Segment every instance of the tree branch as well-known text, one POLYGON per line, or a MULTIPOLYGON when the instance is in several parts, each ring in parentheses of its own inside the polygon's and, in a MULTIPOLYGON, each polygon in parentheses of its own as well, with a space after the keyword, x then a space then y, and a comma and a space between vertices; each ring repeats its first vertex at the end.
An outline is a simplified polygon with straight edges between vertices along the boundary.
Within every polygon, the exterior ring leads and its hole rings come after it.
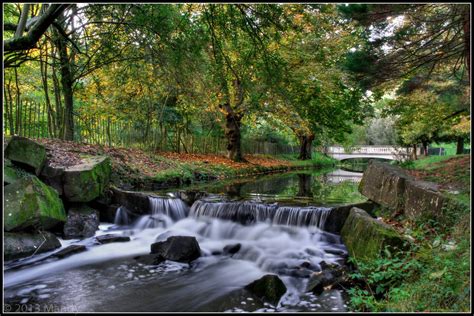
POLYGON ((36 22, 31 28, 26 35, 8 40, 4 40, 4 52, 18 51, 25 50, 29 49, 34 47, 39 39, 45 32, 47 29, 54 21, 70 4, 51 4, 47 10, 36 22))

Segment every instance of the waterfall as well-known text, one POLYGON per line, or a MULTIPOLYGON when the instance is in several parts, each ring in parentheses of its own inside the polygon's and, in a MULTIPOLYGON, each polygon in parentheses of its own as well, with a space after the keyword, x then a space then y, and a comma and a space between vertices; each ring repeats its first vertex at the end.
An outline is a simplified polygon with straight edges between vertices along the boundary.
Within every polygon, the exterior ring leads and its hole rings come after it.
POLYGON ((174 221, 177 221, 186 217, 189 210, 189 208, 181 199, 177 198, 169 198, 149 197, 151 211, 152 215, 163 214, 169 217, 174 221))
POLYGON ((122 206, 121 206, 117 208, 115 216, 114 223, 116 225, 125 225, 125 226, 129 225, 129 218, 128 213, 126 208, 122 206))
POLYGON ((234 221, 243 224, 248 224, 269 221, 277 225, 302 226, 314 226, 323 229, 327 218, 332 209, 327 207, 280 207, 276 205, 272 205, 249 202, 208 202, 200 200, 195 202, 191 208, 190 213, 190 217, 210 217, 234 221))
POLYGON ((294 226, 314 226, 323 229, 327 218, 329 213, 331 212, 332 208, 322 207, 279 207, 276 212, 272 222, 276 224, 294 226))
POLYGON ((199 200, 192 205, 190 212, 190 216, 197 217, 211 217, 238 222, 244 224, 249 224, 257 222, 261 222, 272 217, 278 207, 275 205, 269 205, 251 202, 207 202, 199 200))

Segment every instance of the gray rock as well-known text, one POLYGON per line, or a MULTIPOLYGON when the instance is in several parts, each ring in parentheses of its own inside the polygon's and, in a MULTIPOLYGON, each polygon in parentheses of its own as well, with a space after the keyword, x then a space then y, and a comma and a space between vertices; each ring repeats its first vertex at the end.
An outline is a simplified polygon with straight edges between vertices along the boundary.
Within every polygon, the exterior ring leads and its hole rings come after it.
POLYGON ((49 232, 29 233, 16 233, 4 232, 4 256, 5 260, 9 260, 21 258, 29 256, 33 254, 37 254, 49 251, 61 247, 60 243, 56 236, 49 232))
POLYGON ((363 176, 359 185, 359 191, 371 200, 383 206, 392 210, 399 210, 403 208, 404 204, 404 199, 405 185, 407 180, 411 180, 414 179, 410 176, 401 168, 377 161, 371 160, 367 168, 364 172, 363 176))
POLYGON ((42 170, 40 175, 40 179, 48 185, 52 187, 57 191, 59 195, 63 195, 63 177, 65 168, 63 167, 57 167, 53 166, 47 161, 42 170))
POLYGON ((239 243, 231 245, 226 245, 223 249, 223 253, 232 255, 238 252, 241 248, 241 244, 239 243))
POLYGON ((198 243, 195 237, 185 236, 172 236, 164 241, 156 242, 151 245, 151 254, 155 254, 160 256, 167 260, 182 262, 188 263, 200 257, 201 251, 198 243))
POLYGON ((97 236, 96 239, 99 243, 104 244, 116 242, 126 242, 130 241, 130 237, 113 234, 107 234, 105 235, 97 236))
POLYGON ((75 202, 88 202, 93 200, 101 195, 109 184, 111 169, 111 161, 109 157, 105 156, 95 156, 93 157, 83 158, 81 163, 67 168, 64 170, 63 181, 63 195, 68 201, 75 202))
POLYGON ((96 231, 100 225, 98 212, 95 209, 91 208, 86 205, 80 205, 82 206, 72 208, 68 210, 67 220, 64 226, 64 238, 67 239, 82 238, 86 238, 94 236, 96 231))
POLYGON ((265 302, 267 302, 275 306, 277 306, 282 296, 286 293, 287 289, 282 280, 276 275, 267 274, 261 278, 252 282, 244 288, 255 295, 260 299, 265 302))
POLYGON ((71 245, 54 253, 49 257, 56 257, 60 259, 85 251, 86 251, 86 246, 84 245, 71 245))
POLYGON ((35 172, 37 176, 39 175, 44 164, 46 160, 46 150, 44 146, 29 139, 24 137, 13 136, 9 142, 5 150, 5 158, 9 159, 20 166, 35 172))

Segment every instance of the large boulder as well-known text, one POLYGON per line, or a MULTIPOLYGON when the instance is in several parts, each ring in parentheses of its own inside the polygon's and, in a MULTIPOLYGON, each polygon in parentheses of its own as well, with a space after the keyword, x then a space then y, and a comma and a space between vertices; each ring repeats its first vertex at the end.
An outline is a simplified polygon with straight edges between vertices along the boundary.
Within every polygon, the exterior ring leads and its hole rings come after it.
POLYGON ((3 166, 4 174, 4 185, 10 184, 18 180, 23 177, 27 176, 29 174, 28 173, 19 168, 18 168, 12 164, 10 160, 6 159, 4 159, 4 168, 3 166))
POLYGON ((111 170, 111 161, 109 157, 105 156, 93 156, 95 157, 82 158, 82 163, 69 167, 64 170, 63 181, 63 192, 64 196, 68 201, 75 202, 88 202, 100 196, 109 182, 111 170))
POLYGON ((353 206, 364 210, 368 212, 372 212, 375 207, 375 203, 368 201, 360 203, 340 206, 334 207, 328 214, 325 221, 324 225, 322 229, 327 232, 339 234, 353 206))
POLYGON ((195 237, 187 236, 171 236, 164 241, 160 241, 152 244, 151 247, 151 254, 154 254, 166 260, 176 261, 181 262, 188 263, 200 257, 201 251, 198 243, 195 237))
POLYGON ((438 191, 438 186, 433 183, 422 181, 407 181, 405 186, 404 203, 404 211, 407 216, 411 218, 414 218, 422 216, 437 217, 443 213, 443 206, 447 203, 447 199, 438 191))
POLYGON ((99 220, 99 216, 98 212, 94 209, 86 205, 82 205, 78 207, 73 207, 69 209, 66 222, 64 226, 64 239, 82 238, 86 238, 94 236, 96 231, 98 228, 100 223, 99 220))
POLYGON ((33 234, 27 233, 16 233, 4 232, 4 256, 5 260, 9 260, 21 258, 29 256, 33 254, 37 254, 49 251, 60 247, 61 245, 58 239, 52 234, 48 232, 42 232, 33 234))
POLYGON ((112 200, 113 204, 124 206, 128 210, 137 215, 151 214, 150 200, 149 202, 149 195, 141 192, 128 191, 119 189, 114 187, 111 188, 112 196, 111 200, 112 200))
POLYGON ((29 139, 24 137, 13 136, 7 146, 5 150, 5 157, 9 159, 13 162, 27 169, 34 171, 38 175, 39 175, 43 166, 46 161, 46 150, 44 146, 29 139))
POLYGON ((44 166, 42 170, 40 175, 40 179, 48 185, 56 189, 60 195, 63 195, 63 176, 65 169, 65 167, 54 166, 48 161, 47 161, 44 166))
POLYGON ((31 176, 20 179, 15 182, 4 187, 4 231, 17 231, 31 229, 49 229, 66 220, 66 215, 62 201, 55 190, 43 183, 36 176, 31 176))
POLYGON ((254 281, 246 286, 245 285, 245 289, 255 295, 263 301, 271 304, 277 306, 282 296, 286 293, 287 289, 285 285, 281 279, 276 275, 267 274, 259 279, 254 281))
POLYGON ((373 260, 379 257, 387 245, 391 251, 404 248, 407 241, 392 227, 378 220, 373 218, 363 210, 353 207, 341 231, 341 237, 348 250, 350 256, 358 261, 364 261, 373 260))
POLYGON ((371 200, 387 208, 394 210, 398 210, 403 209, 404 203, 405 182, 413 178, 400 168, 379 161, 371 160, 367 168, 364 172, 363 176, 359 185, 359 191, 365 196, 371 200))

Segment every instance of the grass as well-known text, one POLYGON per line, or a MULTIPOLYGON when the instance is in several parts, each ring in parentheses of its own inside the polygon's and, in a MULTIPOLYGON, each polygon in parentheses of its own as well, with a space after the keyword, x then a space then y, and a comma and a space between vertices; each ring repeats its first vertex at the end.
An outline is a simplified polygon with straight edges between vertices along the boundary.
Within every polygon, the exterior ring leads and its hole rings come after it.
MULTIPOLYGON (((431 148, 444 148, 447 156, 451 156, 456 154, 456 143, 452 142, 453 143, 447 143, 441 142, 443 143, 435 143, 431 145, 431 148)), ((470 145, 469 144, 465 144, 464 147, 465 149, 469 149, 470 147, 470 145)))
POLYGON ((423 179, 436 182, 443 186, 454 186, 459 190, 457 194, 445 193, 452 201, 437 218, 419 218, 415 221, 406 219, 401 216, 391 219, 400 223, 405 235, 409 235, 413 242, 411 248, 396 257, 381 258, 381 262, 375 262, 360 266, 353 279, 365 280, 349 291, 352 310, 360 311, 389 312, 470 312, 470 252, 471 248, 470 221, 470 180, 469 155, 457 156, 433 156, 402 165, 422 176, 423 179), (382 289, 378 294, 376 288, 382 289), (405 269, 409 264, 410 270, 405 269))
POLYGON ((337 161, 320 153, 314 153, 311 160, 302 161, 297 159, 297 155, 281 155, 277 156, 261 155, 263 158, 278 159, 282 160, 282 166, 267 167, 259 165, 250 165, 244 168, 234 168, 228 165, 207 163, 200 161, 194 161, 186 162, 168 159, 160 157, 161 160, 171 166, 169 168, 158 172, 152 177, 153 181, 160 182, 168 182, 172 181, 180 183, 185 183, 189 184, 197 182, 218 179, 225 179, 266 173, 276 171, 285 171, 304 168, 321 168, 335 165, 337 161))

